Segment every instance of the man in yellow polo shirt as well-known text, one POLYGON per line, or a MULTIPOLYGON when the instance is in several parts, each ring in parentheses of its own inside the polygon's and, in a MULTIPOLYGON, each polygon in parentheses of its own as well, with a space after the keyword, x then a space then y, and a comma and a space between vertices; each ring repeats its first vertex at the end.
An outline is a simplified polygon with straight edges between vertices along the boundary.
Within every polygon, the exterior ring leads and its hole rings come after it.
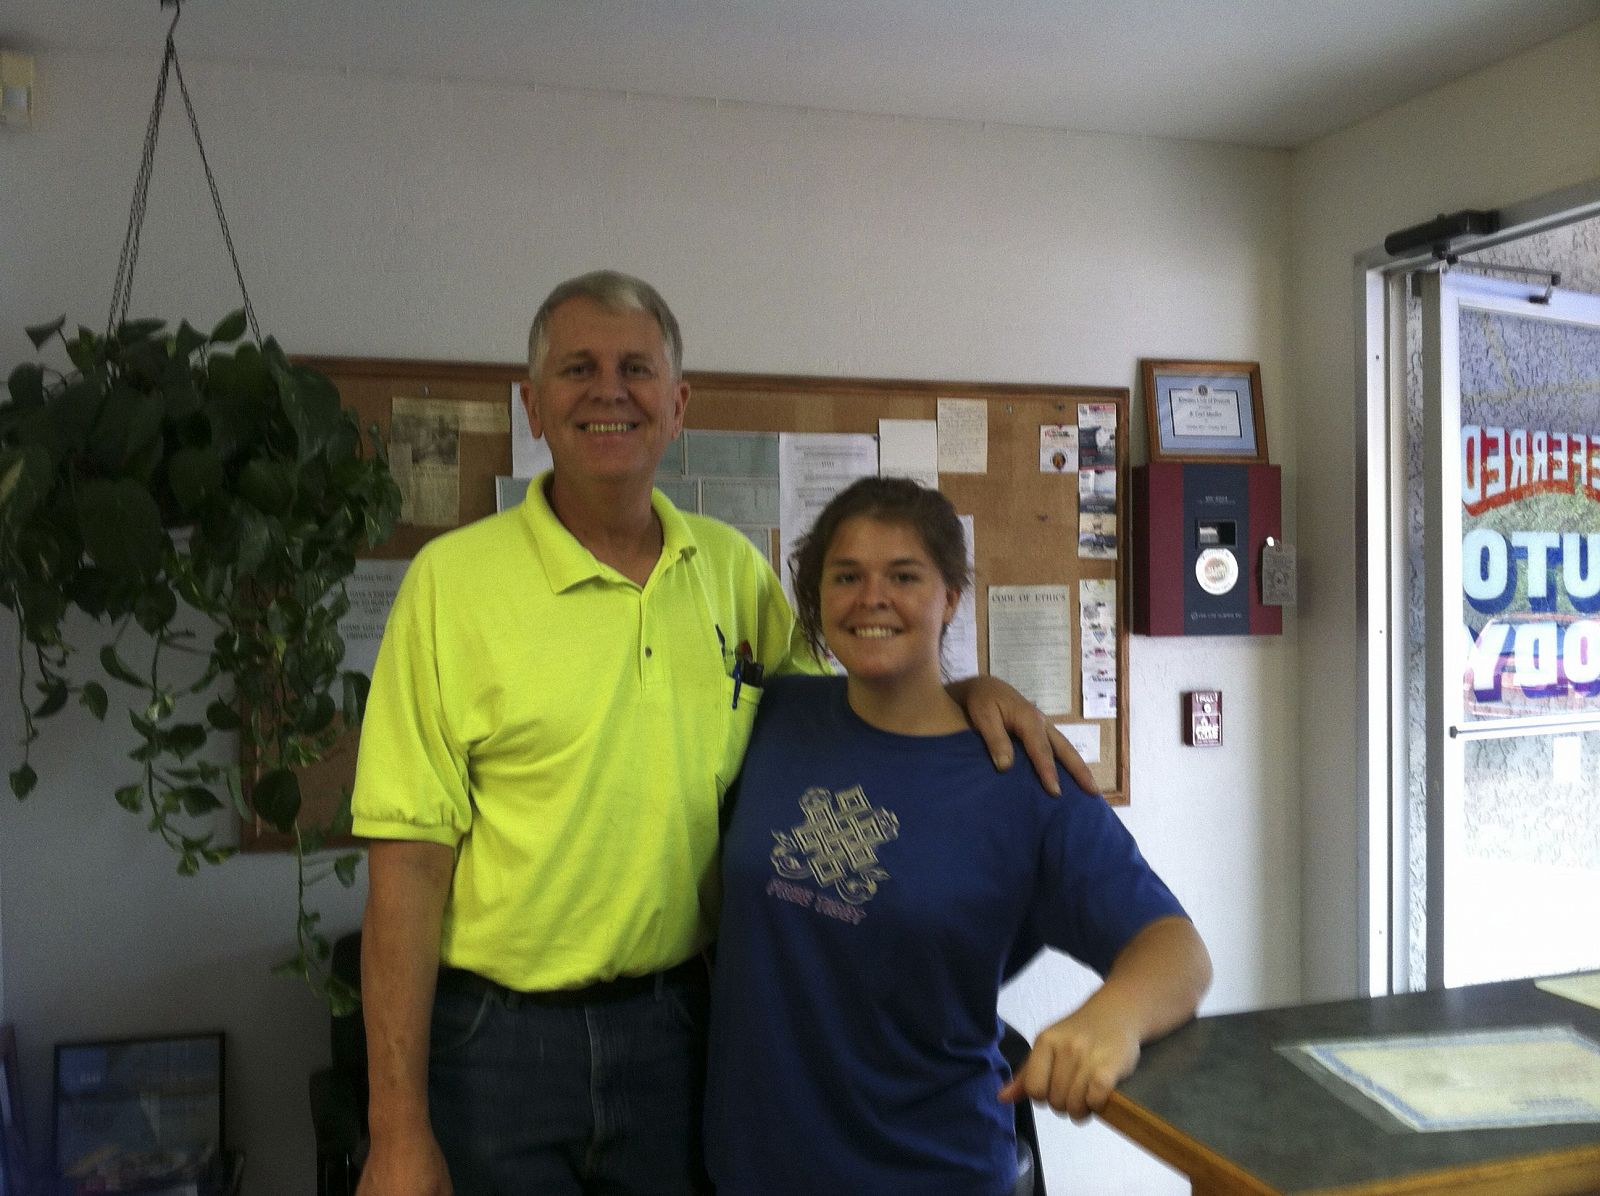
MULTIPOLYGON (((591 1192, 686 1193, 707 1190, 698 1153, 706 989, 701 953, 713 933, 719 803, 739 766, 760 696, 759 673, 818 668, 794 635, 794 619, 771 568, 742 535, 716 521, 679 512, 651 486, 662 452, 681 430, 687 398, 677 323, 659 294, 640 280, 602 271, 562 283, 541 306, 530 332, 529 425, 548 442, 554 464, 519 507, 437 538, 415 557, 389 617, 363 728, 354 801, 356 833, 372 839, 362 968, 371 1075, 371 1152, 361 1182, 361 1196, 591 1192)), ((976 721, 986 718, 998 765, 1011 762, 996 711, 1044 758, 1065 743, 1007 689, 993 682, 963 695, 976 721)))

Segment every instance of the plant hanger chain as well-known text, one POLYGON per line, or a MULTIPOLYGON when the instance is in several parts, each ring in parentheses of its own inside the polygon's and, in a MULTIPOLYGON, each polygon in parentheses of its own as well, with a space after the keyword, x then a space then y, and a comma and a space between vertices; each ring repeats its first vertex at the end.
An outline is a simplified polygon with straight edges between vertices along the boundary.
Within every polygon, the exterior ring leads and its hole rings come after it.
POLYGON ((261 342, 260 331, 245 283, 220 196, 204 147, 196 115, 177 57, 174 32, 181 15, 181 0, 161 0, 161 7, 173 6, 175 13, 167 34, 157 89, 144 140, 143 151, 115 282, 107 330, 108 338, 126 318, 131 298, 133 278, 147 205, 149 185, 166 93, 169 70, 175 75, 227 249, 243 299, 243 308, 256 341, 261 342))

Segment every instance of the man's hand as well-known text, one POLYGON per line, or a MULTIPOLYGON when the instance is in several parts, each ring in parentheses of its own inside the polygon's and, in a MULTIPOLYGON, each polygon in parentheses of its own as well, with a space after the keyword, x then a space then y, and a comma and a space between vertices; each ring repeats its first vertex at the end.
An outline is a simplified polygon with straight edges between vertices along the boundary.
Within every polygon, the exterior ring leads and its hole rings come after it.
POLYGON ((1120 1011, 1110 1002, 1090 1003, 1041 1032, 1021 1070, 999 1091, 999 1099, 1007 1104, 1027 1099, 1047 1102, 1054 1110, 1078 1121, 1103 1108, 1116 1084, 1133 1072, 1140 1054, 1140 1044, 1126 1011, 1120 1011))
POLYGON ((1011 735, 1018 739, 1046 790, 1057 797, 1061 793, 1055 763, 1064 767, 1079 786, 1088 793, 1098 793, 1099 789, 1088 767, 1070 743, 1037 708, 1009 684, 991 676, 978 676, 949 684, 947 691, 963 708, 969 721, 985 742, 997 769, 1004 771, 1012 765, 1011 735))
POLYGON ((395 1140, 374 1140, 362 1172, 356 1196, 453 1196, 453 1190, 444 1159, 430 1129, 423 1125, 417 1133, 395 1140))

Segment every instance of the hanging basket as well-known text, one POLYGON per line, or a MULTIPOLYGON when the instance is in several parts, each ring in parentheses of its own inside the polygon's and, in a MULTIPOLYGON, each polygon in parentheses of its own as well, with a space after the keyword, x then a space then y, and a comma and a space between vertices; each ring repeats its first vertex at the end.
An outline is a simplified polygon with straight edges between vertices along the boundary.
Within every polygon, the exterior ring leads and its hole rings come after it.
POLYGON ((184 875, 229 858, 232 848, 215 846, 207 825, 226 804, 294 836, 297 877, 296 953, 282 968, 304 976, 338 1008, 349 1008, 354 995, 326 972, 329 945, 305 899, 305 886, 325 873, 352 884, 360 857, 353 852, 313 865, 307 856, 342 825, 302 832, 297 770, 327 753, 342 725, 360 723, 368 678, 345 669, 337 622, 349 606, 343 589, 358 554, 388 537, 401 501, 374 426, 366 439, 326 376, 292 362, 274 340, 260 336, 173 43, 169 30, 105 334, 66 331, 65 318, 27 331, 38 349, 58 340, 71 366, 20 365, 8 379, 9 400, 0 407, 0 600, 17 618, 24 760, 8 777, 15 797, 27 798, 39 782, 29 755, 41 722, 75 701, 99 720, 125 701, 137 741, 128 775, 112 796, 170 846, 184 875), (189 324, 126 318, 168 75, 177 79, 245 305, 204 334, 189 324), (211 736, 238 732, 254 770, 247 807, 236 758, 218 764, 211 736), (64 630, 74 609, 94 619, 98 646, 85 661, 64 630))

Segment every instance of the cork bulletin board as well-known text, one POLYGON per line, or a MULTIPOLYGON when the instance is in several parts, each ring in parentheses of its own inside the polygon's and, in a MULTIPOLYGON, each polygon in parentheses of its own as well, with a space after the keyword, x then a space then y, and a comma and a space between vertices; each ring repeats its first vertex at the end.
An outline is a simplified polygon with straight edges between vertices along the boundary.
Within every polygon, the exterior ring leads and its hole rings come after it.
MULTIPOLYGON (((1044 713, 1095 749, 1088 754, 1097 784, 1112 805, 1128 802, 1128 721, 1127 450, 1128 390, 1115 388, 881 380, 686 372, 691 388, 685 435, 664 462, 656 483, 683 508, 694 509, 698 494, 706 510, 740 526, 774 524, 770 537, 760 526, 743 528, 779 564, 776 518, 762 486, 776 486, 776 437, 738 438, 771 458, 757 464, 739 463, 750 451, 712 453, 722 464, 696 464, 696 433, 878 433, 880 420, 935 420, 943 399, 982 403, 987 420, 987 462, 983 472, 939 472, 939 485, 960 514, 973 517, 978 666, 988 672, 990 587, 1053 587, 1064 594, 1071 639, 1064 706, 1044 713), (1055 448, 1072 449, 1078 423, 1091 417, 1099 424, 1097 515, 1080 514, 1080 471, 1055 448), (712 491, 742 487, 758 497, 737 500, 743 518, 712 504, 712 491), (1091 678, 1088 645, 1099 644, 1091 678), (1095 706, 1085 710, 1092 686, 1095 706)), ((329 358, 303 358, 332 379, 364 428, 375 423, 390 446, 397 471, 414 470, 409 489, 423 496, 407 508, 421 522, 402 522, 372 558, 405 561, 436 534, 495 512, 496 478, 511 474, 511 395, 527 373, 524 365, 329 358), (454 456, 453 471, 433 462, 454 456)), ((355 735, 347 735, 325 761, 302 772, 303 824, 325 823, 354 774, 355 735)), ((243 828, 246 849, 277 849, 288 841, 260 824, 243 828)), ((1089 463, 1091 433, 1083 432, 1083 461, 1089 463)))

